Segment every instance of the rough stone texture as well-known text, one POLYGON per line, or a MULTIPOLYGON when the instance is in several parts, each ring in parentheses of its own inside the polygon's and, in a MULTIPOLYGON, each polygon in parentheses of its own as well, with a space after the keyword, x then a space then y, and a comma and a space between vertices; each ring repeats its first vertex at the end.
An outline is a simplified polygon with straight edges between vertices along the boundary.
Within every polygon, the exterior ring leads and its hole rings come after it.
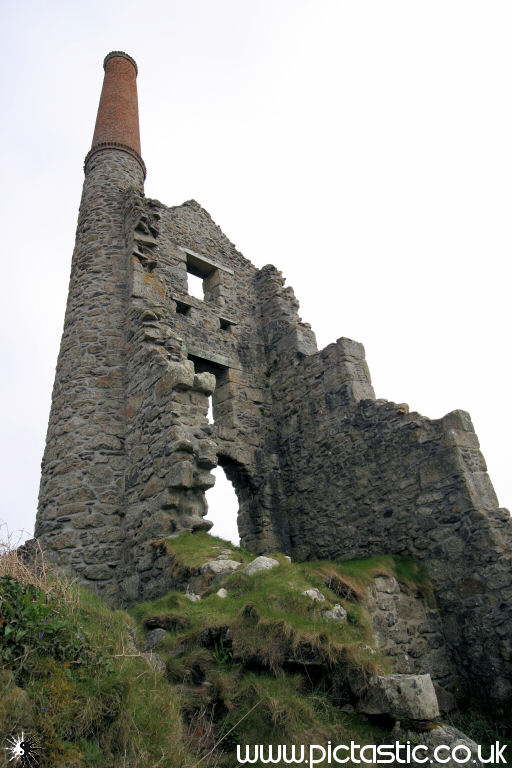
POLYGON ((213 561, 208 561, 201 566, 201 573, 212 573, 216 575, 230 573, 240 568, 240 563, 232 560, 217 560, 213 561))
POLYGON ((157 627, 149 632, 144 639, 143 650, 147 652, 148 651, 152 651, 159 646, 160 643, 166 638, 168 633, 165 629, 157 627))
POLYGON ((323 612, 323 615, 326 619, 337 622, 345 622, 347 619, 347 611, 339 604, 335 604, 332 609, 327 610, 323 612))
POLYGON ((374 578, 368 592, 367 601, 377 646, 393 659, 395 673, 430 674, 435 683, 445 689, 452 690, 457 688, 457 672, 446 645, 441 617, 436 606, 431 604, 416 590, 398 581, 394 576, 381 575, 374 578))
POLYGON ((125 447, 126 375, 126 324, 129 265, 126 253, 123 204, 127 189, 142 188, 142 171, 138 162, 125 152, 106 150, 91 158, 85 180, 78 221, 76 245, 72 262, 68 301, 52 399, 52 406, 42 467, 39 508, 35 534, 58 562, 71 567, 85 583, 94 582, 105 595, 114 597, 118 594, 117 569, 122 560, 126 537, 122 527, 124 512, 124 486, 129 464, 125 447))
POLYGON ((279 566, 279 561, 273 558, 263 556, 259 556, 252 561, 246 566, 244 567, 243 572, 248 575, 253 575, 260 572, 272 569, 279 566))
POLYGON ((362 344, 343 338, 318 352, 311 327, 300 320, 293 291, 273 265, 258 269, 248 262, 194 200, 173 208, 143 197, 143 170, 138 158, 121 149, 103 147, 88 158, 73 258, 68 301, 43 464, 36 534, 49 555, 113 601, 154 598, 173 583, 161 538, 207 528, 205 492, 215 482, 210 470, 221 463, 240 500, 238 522, 243 546, 258 554, 282 550, 297 560, 361 558, 384 553, 411 556, 424 565, 434 586, 447 651, 461 681, 503 703, 512 693, 512 527, 508 511, 499 508, 469 416, 460 410, 433 421, 392 402, 375 400, 362 344), (186 270, 203 278, 204 301, 188 296, 186 270), (212 391, 214 426, 207 423, 208 397, 212 391))
POLYGON ((375 715, 388 715, 398 720, 431 721, 437 719, 440 714, 434 687, 430 675, 409 675, 394 674, 390 675, 377 676, 371 680, 365 695, 358 703, 358 710, 366 714, 375 715))
POLYGON ((310 588, 305 590, 302 594, 308 597, 313 601, 324 602, 326 598, 318 589, 314 588, 310 588))

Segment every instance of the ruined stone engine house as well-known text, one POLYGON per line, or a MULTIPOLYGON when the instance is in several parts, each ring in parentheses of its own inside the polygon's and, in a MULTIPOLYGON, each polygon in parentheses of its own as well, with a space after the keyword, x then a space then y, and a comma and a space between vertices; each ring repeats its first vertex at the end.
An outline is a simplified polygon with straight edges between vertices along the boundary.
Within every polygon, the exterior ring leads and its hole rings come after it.
POLYGON ((220 463, 238 494, 241 544, 258 554, 280 549, 295 559, 351 559, 385 553, 409 556, 423 564, 433 584, 445 642, 462 678, 470 685, 484 686, 494 700, 504 702, 511 696, 512 620, 511 520, 508 511, 499 508, 469 415, 459 410, 432 421, 403 406, 375 398, 362 345, 344 337, 318 352, 311 327, 300 320, 296 298, 274 265, 256 269, 233 245, 195 200, 171 207, 144 197, 145 168, 140 149, 135 61, 123 52, 111 52, 104 61, 105 75, 92 146, 87 156, 66 313, 43 463, 36 536, 52 558, 116 603, 160 595, 169 586, 166 558, 158 541, 181 531, 207 530, 205 492, 215 482, 210 470, 220 463), (188 295, 188 274, 203 280, 204 301, 188 295), (213 400, 214 425, 207 422, 209 397, 213 400))

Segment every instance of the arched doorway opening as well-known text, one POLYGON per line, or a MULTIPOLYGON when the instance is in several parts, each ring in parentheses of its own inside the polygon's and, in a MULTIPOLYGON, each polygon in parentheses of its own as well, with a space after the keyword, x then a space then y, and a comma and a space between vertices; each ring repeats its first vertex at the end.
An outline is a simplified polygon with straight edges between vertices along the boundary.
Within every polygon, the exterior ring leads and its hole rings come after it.
POLYGON ((223 468, 220 465, 211 471, 216 477, 215 485, 206 493, 206 499, 208 506, 208 512, 205 518, 214 523, 209 532, 210 534, 230 541, 238 546, 240 542, 237 520, 238 517, 239 505, 236 493, 232 483, 228 478, 223 468))

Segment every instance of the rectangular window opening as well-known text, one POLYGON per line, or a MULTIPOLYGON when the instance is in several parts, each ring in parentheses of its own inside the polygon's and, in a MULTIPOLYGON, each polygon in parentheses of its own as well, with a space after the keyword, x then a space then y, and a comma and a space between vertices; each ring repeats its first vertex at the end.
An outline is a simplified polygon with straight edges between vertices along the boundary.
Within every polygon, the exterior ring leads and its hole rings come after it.
POLYGON ((220 329, 227 332, 231 332, 234 323, 224 318, 219 318, 219 323, 220 329))
MULTIPOLYGON (((216 302, 222 294, 222 290, 224 269, 214 262, 207 258, 188 249, 183 248, 185 255, 189 294, 200 300, 208 302, 216 302)), ((224 272, 232 274, 232 270, 226 268, 224 272)))
POLYGON ((208 412, 207 419, 209 424, 215 424, 215 417, 219 418, 219 414, 216 413, 217 405, 217 401, 216 396, 217 390, 225 384, 227 380, 228 368, 225 366, 210 360, 205 359, 189 353, 188 358, 194 362, 195 373, 210 372, 216 377, 216 388, 213 394, 208 397, 208 412))
POLYGON ((187 286, 188 294, 202 301, 204 300, 204 283, 203 278, 197 275, 193 274, 187 269, 187 286))

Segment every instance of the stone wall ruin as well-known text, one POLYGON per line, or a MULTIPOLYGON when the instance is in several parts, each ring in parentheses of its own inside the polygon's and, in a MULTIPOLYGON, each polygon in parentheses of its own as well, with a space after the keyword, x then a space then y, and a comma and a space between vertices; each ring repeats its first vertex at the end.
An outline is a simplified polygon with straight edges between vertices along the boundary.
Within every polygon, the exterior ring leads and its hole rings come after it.
POLYGON ((234 246, 195 200, 171 208, 143 196, 144 168, 135 149, 104 140, 88 157, 71 272, 69 295, 43 464, 36 535, 51 557, 114 602, 154 597, 165 588, 167 563, 158 541, 181 531, 207 529, 205 493, 214 481, 211 471, 219 462, 235 486, 239 502, 238 526, 243 546, 258 554, 279 550, 296 559, 349 559, 381 554, 407 555, 422 563, 434 585, 447 652, 464 684, 483 686, 497 703, 511 699, 512 623, 511 521, 508 511, 499 508, 469 416, 460 410, 434 421, 410 412, 406 405, 375 399, 362 345, 344 338, 318 352, 311 327, 299 319, 296 297, 273 265, 256 269, 234 246), (204 301, 188 295, 187 273, 203 279, 204 301), (213 399, 214 425, 207 423, 208 397, 213 399))

